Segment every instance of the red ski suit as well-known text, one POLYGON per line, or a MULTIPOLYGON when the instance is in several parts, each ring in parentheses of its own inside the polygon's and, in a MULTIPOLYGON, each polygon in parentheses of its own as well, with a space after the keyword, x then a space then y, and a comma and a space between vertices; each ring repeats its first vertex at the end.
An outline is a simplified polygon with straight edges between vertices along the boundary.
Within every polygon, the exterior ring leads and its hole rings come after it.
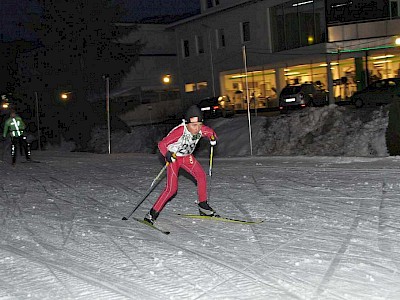
POLYGON ((178 172, 181 167, 194 177, 197 182, 198 201, 203 202, 207 200, 207 186, 206 175, 201 165, 192 154, 197 144, 201 137, 208 137, 210 140, 211 136, 217 137, 214 130, 204 125, 202 127, 198 135, 193 136, 187 129, 184 123, 172 129, 169 134, 158 143, 158 147, 162 155, 165 156, 168 151, 175 153, 177 157, 175 162, 168 165, 167 170, 167 180, 165 188, 153 206, 153 209, 159 212, 161 211, 167 202, 178 190, 178 172))

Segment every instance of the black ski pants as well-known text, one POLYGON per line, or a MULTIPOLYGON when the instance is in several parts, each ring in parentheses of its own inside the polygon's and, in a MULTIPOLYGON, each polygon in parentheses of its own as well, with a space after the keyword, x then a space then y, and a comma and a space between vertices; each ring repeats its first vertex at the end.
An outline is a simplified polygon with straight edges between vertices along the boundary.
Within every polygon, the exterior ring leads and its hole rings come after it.
POLYGON ((25 155, 26 159, 30 159, 30 146, 27 142, 27 140, 26 136, 22 135, 18 137, 11 137, 11 150, 12 162, 15 163, 16 161, 16 157, 17 151, 16 153, 17 144, 19 144, 21 151, 24 150, 25 155))

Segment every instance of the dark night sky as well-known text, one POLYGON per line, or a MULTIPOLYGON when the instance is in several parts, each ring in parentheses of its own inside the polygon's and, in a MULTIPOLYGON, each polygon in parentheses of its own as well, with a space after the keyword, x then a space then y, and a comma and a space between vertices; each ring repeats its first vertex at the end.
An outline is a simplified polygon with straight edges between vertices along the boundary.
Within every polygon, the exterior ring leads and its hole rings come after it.
POLYGON ((9 40, 27 37, 29 36, 29 32, 24 29, 20 24, 21 22, 25 22, 29 20, 28 15, 29 12, 34 10, 35 6, 33 5, 32 1, 28 0, 0 0, 0 41, 9 41, 9 40))
MULTIPOLYGON (((116 3, 121 4, 127 9, 127 17, 120 21, 133 22, 145 18, 161 15, 176 14, 182 14, 199 10, 199 0, 112 0, 116 3)), ((35 0, 0 0, 0 41, 8 41, 22 38, 29 39, 29 32, 24 29, 19 23, 29 21, 28 12, 37 11, 37 6, 35 0)))

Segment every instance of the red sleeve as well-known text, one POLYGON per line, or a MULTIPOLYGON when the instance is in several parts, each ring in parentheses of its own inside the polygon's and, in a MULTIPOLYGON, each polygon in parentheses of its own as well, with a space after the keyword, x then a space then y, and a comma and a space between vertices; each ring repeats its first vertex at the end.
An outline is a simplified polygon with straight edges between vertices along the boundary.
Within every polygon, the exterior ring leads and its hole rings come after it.
POLYGON ((183 126, 178 126, 171 130, 169 134, 165 137, 158 143, 158 147, 162 155, 165 156, 168 150, 167 148, 168 146, 169 145, 177 141, 182 135, 184 131, 184 130, 183 126))
POLYGON ((214 136, 216 140, 217 138, 218 140, 218 138, 214 130, 211 128, 205 125, 203 125, 201 129, 202 135, 204 137, 206 137, 210 139, 212 135, 213 136, 214 136))

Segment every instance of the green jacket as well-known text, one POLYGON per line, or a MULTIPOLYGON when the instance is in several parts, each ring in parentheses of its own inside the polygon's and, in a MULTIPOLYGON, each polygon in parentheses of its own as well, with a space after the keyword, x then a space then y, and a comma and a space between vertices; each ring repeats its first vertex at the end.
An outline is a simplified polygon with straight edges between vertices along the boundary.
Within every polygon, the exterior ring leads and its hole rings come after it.
POLYGON ((17 115, 18 116, 8 118, 5 123, 3 134, 4 139, 5 138, 9 132, 12 137, 18 137, 22 135, 23 135, 23 131, 25 130, 25 124, 19 116, 17 115))

